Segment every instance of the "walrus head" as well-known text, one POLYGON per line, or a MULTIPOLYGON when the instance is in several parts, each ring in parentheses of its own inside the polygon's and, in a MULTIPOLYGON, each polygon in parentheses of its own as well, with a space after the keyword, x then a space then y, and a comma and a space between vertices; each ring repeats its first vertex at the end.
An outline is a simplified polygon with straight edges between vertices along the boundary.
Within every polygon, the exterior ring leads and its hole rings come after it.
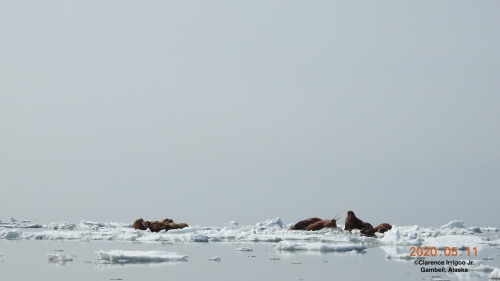
POLYGON ((339 221, 340 217, 337 218, 338 214, 334 217, 336 218, 331 219, 330 223, 326 224, 325 227, 337 227, 337 223, 336 223, 338 219, 339 221))
POLYGON ((348 211, 347 213, 347 217, 346 218, 350 220, 352 216, 353 217, 355 218, 356 217, 353 211, 348 211))

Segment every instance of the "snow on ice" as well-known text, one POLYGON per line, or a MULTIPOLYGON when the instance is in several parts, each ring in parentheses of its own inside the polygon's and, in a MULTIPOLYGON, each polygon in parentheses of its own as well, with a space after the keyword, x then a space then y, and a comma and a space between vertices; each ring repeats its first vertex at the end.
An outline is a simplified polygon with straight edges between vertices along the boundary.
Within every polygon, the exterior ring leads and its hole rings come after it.
POLYGON ((392 230, 374 237, 360 236, 359 231, 343 232, 342 227, 334 228, 328 228, 318 231, 289 230, 290 224, 286 224, 279 217, 259 222, 253 225, 241 226, 235 223, 222 227, 202 226, 196 226, 154 233, 149 230, 136 230, 131 227, 131 223, 120 223, 96 222, 83 220, 76 224, 64 222, 56 222, 44 224, 42 229, 18 228, 13 228, 12 225, 20 225, 19 221, 0 224, 0 239, 18 240, 51 240, 96 241, 115 241, 158 242, 221 242, 228 241, 251 242, 262 242, 271 243, 271 246, 278 250, 342 251, 364 250, 367 245, 378 246, 419 246, 426 245, 441 248, 454 246, 463 250, 466 246, 475 245, 493 246, 499 244, 500 240, 492 241, 482 240, 481 232, 495 232, 499 229, 492 227, 467 227, 463 221, 459 220, 452 221, 438 228, 416 226, 393 226, 392 230))
POLYGON ((119 250, 105 251, 101 250, 96 253, 99 262, 104 263, 110 263, 117 262, 121 263, 134 262, 159 262, 182 261, 186 261, 188 257, 184 255, 180 255, 176 253, 163 251, 125 251, 119 250))

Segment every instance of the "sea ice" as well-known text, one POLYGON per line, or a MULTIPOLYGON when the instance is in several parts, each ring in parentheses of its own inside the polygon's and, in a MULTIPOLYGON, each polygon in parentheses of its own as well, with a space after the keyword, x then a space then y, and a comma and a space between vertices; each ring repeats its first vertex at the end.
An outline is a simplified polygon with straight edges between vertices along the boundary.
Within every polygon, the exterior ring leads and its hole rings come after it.
POLYGON ((16 229, 12 229, 10 230, 4 231, 0 231, 0 239, 17 239, 21 237, 22 232, 21 232, 16 229))
POLYGON ((221 258, 217 256, 215 257, 209 258, 210 261, 214 261, 218 262, 221 261, 221 258))
POLYGON ((281 221, 280 217, 278 217, 274 219, 269 219, 263 222, 260 222, 256 224, 256 227, 262 229, 260 230, 265 229, 273 227, 276 228, 282 228, 287 226, 281 221))
POLYGON ((474 245, 483 245, 484 243, 480 237, 476 236, 451 235, 442 235, 444 236, 432 237, 426 238, 423 244, 429 246, 434 246, 439 249, 443 249, 446 247, 457 247, 458 250, 465 250, 465 246, 474 245))
POLYGON ((95 253, 99 261, 100 260, 107 261, 111 263, 116 262, 157 262, 180 261, 186 261, 188 257, 184 255, 180 255, 176 253, 163 251, 125 251, 119 250, 105 251, 101 250, 95 253))
POLYGON ((463 220, 454 220, 450 222, 449 223, 442 226, 441 225, 441 229, 450 228, 456 228, 454 227, 461 228, 465 228, 465 225, 463 220))
POLYGON ((355 250, 359 252, 365 250, 366 246, 359 244, 336 244, 314 243, 299 243, 288 241, 280 241, 274 248, 274 250, 292 250, 290 251, 299 250, 325 251, 350 251, 355 250))
POLYGON ((490 274, 488 277, 490 279, 500 279, 500 269, 498 268, 494 268, 494 269, 490 274))
POLYGON ((55 254, 47 254, 48 260, 51 262, 60 262, 73 261, 73 260, 72 256, 64 254, 65 253, 59 252, 55 254))

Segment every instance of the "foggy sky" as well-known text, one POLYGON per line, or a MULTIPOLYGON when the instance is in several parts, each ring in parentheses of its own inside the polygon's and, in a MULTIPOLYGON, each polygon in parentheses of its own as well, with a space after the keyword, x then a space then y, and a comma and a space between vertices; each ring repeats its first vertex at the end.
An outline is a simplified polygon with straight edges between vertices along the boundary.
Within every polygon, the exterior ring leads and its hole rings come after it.
POLYGON ((348 210, 374 225, 385 222, 401 225, 439 226, 455 219, 463 219, 468 226, 497 226, 500 173, 500 1, 420 1, 413 3, 397 1, 44 1, 1 1, 0 20, 0 220, 37 218, 44 222, 81 220, 131 222, 140 217, 150 220, 168 218, 193 224, 219 224, 233 220, 250 224, 279 216, 286 224, 310 217, 332 218, 339 213, 342 223, 348 210))

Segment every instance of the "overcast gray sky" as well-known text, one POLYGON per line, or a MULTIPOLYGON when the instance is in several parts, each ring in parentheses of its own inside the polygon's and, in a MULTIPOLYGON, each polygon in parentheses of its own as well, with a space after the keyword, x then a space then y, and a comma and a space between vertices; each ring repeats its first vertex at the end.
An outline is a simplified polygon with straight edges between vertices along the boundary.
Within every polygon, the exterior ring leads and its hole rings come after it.
POLYGON ((498 219, 500 148, 500 1, 41 1, 0 1, 0 220, 36 218, 44 222, 85 220, 131 222, 140 217, 150 220, 168 218, 193 224, 219 224, 233 220, 243 223, 253 223, 278 216, 288 223, 314 216, 330 218, 339 213, 342 222, 348 209, 373 225, 384 222, 402 225, 440 226, 454 219, 462 219, 470 226, 500 226, 498 219))

